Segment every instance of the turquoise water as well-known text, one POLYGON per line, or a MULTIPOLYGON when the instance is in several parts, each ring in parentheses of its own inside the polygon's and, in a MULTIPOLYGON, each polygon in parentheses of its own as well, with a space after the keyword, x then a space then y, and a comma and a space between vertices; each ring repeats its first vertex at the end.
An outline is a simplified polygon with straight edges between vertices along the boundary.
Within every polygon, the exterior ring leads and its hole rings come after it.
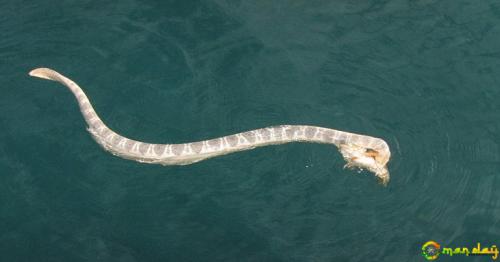
MULTIPOLYGON (((0 3, 0 179, 0 261, 423 261, 421 245, 430 239, 451 247, 500 244, 500 101, 500 4, 495 0, 475 1, 162 1, 123 1, 106 4, 101 1, 10 1, 0 3), (289 144, 233 154, 182 167, 166 167, 142 164, 117 158, 102 150, 90 137, 72 94, 59 84, 28 77, 29 70, 42 66, 51 67, 69 76, 84 88, 102 119, 115 131, 135 139, 160 143, 199 140, 277 124, 310 124, 376 136, 387 140, 393 156, 389 166, 392 178, 387 188, 378 185, 370 173, 343 169, 344 162, 335 147, 315 144, 289 144)), ((453 256, 462 261, 487 261, 491 258, 453 256)), ((452 260, 443 255, 438 260, 452 260)))

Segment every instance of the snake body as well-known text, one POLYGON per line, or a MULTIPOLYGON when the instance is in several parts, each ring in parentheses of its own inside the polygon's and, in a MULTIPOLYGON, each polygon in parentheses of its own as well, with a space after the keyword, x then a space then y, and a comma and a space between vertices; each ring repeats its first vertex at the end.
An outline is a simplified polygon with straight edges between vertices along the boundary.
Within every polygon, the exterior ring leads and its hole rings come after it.
POLYGON ((328 128, 304 125, 284 125, 268 127, 202 141, 178 144, 156 144, 143 142, 130 139, 119 134, 107 127, 97 114, 83 90, 72 80, 49 68, 37 68, 28 73, 32 76, 56 81, 66 86, 77 99, 81 112, 88 126, 88 130, 96 142, 106 150, 115 155, 123 158, 145 163, 151 163, 165 165, 185 165, 190 164, 213 157, 263 146, 281 144, 292 142, 307 142, 332 144, 336 145, 347 162, 346 167, 352 167, 365 168, 373 172, 380 182, 385 185, 389 180, 389 174, 386 165, 390 158, 390 151, 386 142, 379 138, 346 132, 328 128))

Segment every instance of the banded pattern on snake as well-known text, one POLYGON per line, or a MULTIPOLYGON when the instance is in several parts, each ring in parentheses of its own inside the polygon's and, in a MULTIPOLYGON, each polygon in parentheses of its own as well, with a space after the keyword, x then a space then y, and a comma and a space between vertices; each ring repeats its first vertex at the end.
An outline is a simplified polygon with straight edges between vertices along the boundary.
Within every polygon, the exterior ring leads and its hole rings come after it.
POLYGON ((44 68, 37 68, 28 73, 32 76, 56 81, 68 87, 77 99, 81 112, 88 126, 88 130, 96 142, 106 150, 115 155, 123 158, 145 163, 152 163, 166 165, 185 165, 190 164, 213 157, 263 146, 281 144, 292 142, 308 142, 333 144, 338 147, 343 157, 347 162, 346 167, 352 167, 365 168, 374 173, 381 183, 386 185, 390 177, 386 165, 391 156, 389 148, 386 142, 379 138, 346 132, 328 128, 304 125, 282 125, 263 128, 226 136, 207 140, 180 144, 155 144, 138 141, 127 138, 115 132, 106 126, 94 110, 88 98, 81 88, 73 81, 52 69, 44 68))

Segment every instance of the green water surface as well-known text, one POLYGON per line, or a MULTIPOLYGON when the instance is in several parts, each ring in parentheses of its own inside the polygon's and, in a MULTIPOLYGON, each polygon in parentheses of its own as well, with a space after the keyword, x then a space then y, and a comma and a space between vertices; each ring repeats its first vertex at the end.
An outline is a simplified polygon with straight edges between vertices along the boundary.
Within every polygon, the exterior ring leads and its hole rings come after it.
MULTIPOLYGON (((0 3, 0 261, 421 261, 425 261, 420 253, 422 244, 431 239, 449 247, 500 244, 500 2, 495 0, 467 1, 458 0, 264 1, 139 1, 23 1, 5 0, 0 3), (29 70, 42 66, 54 68, 82 85, 104 123, 119 133, 135 139, 159 143, 178 143, 210 138, 277 124, 310 124, 385 138, 392 151, 390 184, 386 187, 379 186, 371 173, 343 169, 344 162, 334 146, 312 144, 286 144, 233 154, 187 166, 170 167, 142 164, 118 158, 102 150, 89 136, 73 95, 60 84, 28 77, 29 70)), ((437 261, 490 261, 489 257, 442 257, 437 261)))

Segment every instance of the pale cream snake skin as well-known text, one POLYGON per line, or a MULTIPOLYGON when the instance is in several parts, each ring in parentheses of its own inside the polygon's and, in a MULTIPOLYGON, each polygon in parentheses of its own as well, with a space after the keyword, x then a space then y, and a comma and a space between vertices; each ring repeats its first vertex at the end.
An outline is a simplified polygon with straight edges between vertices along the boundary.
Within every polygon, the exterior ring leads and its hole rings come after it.
POLYGON ((88 126, 88 130, 97 143, 101 145, 104 149, 115 155, 120 157, 145 163, 152 163, 166 165, 185 165, 190 164, 213 157, 263 146, 281 144, 292 142, 304 142, 323 143, 336 145, 347 162, 346 166, 364 168, 372 171, 382 184, 386 185, 390 177, 386 165, 391 155, 390 150, 386 142, 379 138, 315 126, 299 125, 284 125, 268 127, 202 141, 179 144, 155 144, 132 140, 121 135, 108 128, 99 117, 93 108, 88 98, 81 88, 73 81, 52 69, 44 68, 38 68, 29 72, 31 76, 57 81, 69 88, 76 98, 83 116, 88 126))

